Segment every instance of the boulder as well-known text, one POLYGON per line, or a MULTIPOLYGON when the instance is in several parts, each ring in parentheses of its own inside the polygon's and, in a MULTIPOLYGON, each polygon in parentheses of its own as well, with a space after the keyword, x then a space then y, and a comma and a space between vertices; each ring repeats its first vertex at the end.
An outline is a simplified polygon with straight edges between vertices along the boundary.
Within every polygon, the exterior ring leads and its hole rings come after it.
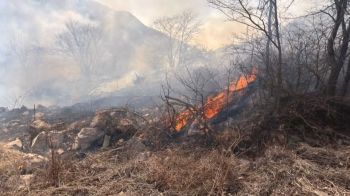
POLYGON ((148 160, 151 156, 151 152, 149 151, 145 152, 143 152, 138 155, 137 154, 136 161, 139 162, 143 162, 148 160))
POLYGON ((119 119, 118 125, 117 127, 118 131, 122 132, 123 134, 131 136, 135 134, 136 133, 138 129, 135 126, 136 123, 129 119, 123 118, 121 119, 119 119))
POLYGON ((147 150, 147 148, 143 143, 141 138, 137 137, 134 137, 132 138, 126 142, 125 147, 124 145, 124 149, 131 153, 131 154, 135 154, 135 155, 145 151, 147 150))
POLYGON ((56 123, 51 126, 52 128, 52 129, 61 131, 66 129, 67 128, 65 123, 63 122, 58 122, 60 123, 56 123))
POLYGON ((62 149, 58 149, 56 152, 60 155, 62 155, 65 151, 62 149))
POLYGON ((103 137, 104 136, 104 132, 97 128, 83 128, 78 134, 75 139, 75 141, 72 147, 73 150, 79 150, 77 149, 84 150, 88 149, 93 142, 103 137))
POLYGON ((77 121, 69 125, 67 129, 67 132, 71 132, 78 133, 82 128, 87 127, 92 123, 90 122, 85 120, 83 121, 77 121))
POLYGON ((41 119, 45 114, 46 113, 40 112, 36 112, 35 115, 36 120, 37 119, 41 119))
POLYGON ((17 139, 13 141, 6 144, 5 147, 9 149, 16 150, 21 150, 23 145, 22 144, 21 140, 19 138, 15 138, 17 139))
POLYGON ((32 142, 31 151, 34 153, 43 154, 49 149, 47 148, 48 146, 47 133, 43 131, 44 132, 39 133, 33 140, 32 142))
POLYGON ((108 110, 105 110, 97 112, 92 121, 90 125, 90 127, 93 127, 98 128, 103 131, 105 132, 105 134, 111 135, 111 136, 115 134, 116 130, 117 124, 116 120, 111 117, 108 110))
POLYGON ((46 112, 50 110, 46 107, 40 104, 36 107, 36 108, 37 111, 42 112, 46 112))
POLYGON ((97 112, 92 121, 89 127, 98 128, 104 129, 110 127, 112 123, 112 119, 110 115, 109 115, 107 111, 101 111, 97 112))
POLYGON ((35 166, 48 161, 48 159, 40 155, 31 153, 24 153, 23 159, 27 161, 30 164, 35 166))
POLYGON ((47 123, 39 119, 35 120, 30 126, 29 131, 28 131, 31 136, 31 138, 32 138, 36 137, 39 133, 43 132, 47 132, 51 129, 51 125, 50 125, 47 123))
POLYGON ((28 175, 13 175, 8 178, 4 184, 6 188, 14 190, 18 190, 26 188, 28 188, 29 190, 30 182, 34 179, 34 175, 32 174, 28 175))
POLYGON ((51 144, 54 149, 56 149, 60 147, 60 146, 63 142, 64 137, 64 133, 55 131, 50 131, 48 134, 48 138, 50 146, 51 148, 51 144))
POLYGON ((60 109, 60 106, 56 105, 52 105, 47 108, 51 111, 55 111, 60 109))
POLYGON ((102 147, 105 148, 109 146, 110 145, 110 141, 111 137, 110 135, 105 135, 104 138, 102 147))
POLYGON ((8 109, 4 107, 0 107, 0 113, 3 113, 8 111, 8 109))
POLYGON ((29 110, 28 109, 26 106, 22 105, 20 109, 22 112, 29 110))

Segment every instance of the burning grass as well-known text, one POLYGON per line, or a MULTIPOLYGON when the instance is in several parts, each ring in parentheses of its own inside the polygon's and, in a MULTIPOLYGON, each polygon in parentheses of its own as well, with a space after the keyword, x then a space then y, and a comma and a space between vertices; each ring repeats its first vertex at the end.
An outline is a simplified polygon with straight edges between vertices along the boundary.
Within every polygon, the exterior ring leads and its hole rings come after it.
MULTIPOLYGON (((227 87, 227 91, 220 93, 216 95, 209 96, 204 104, 190 107, 183 111, 175 117, 174 121, 173 123, 171 119, 167 119, 167 124, 169 125, 174 124, 175 131, 181 131, 183 127, 184 127, 189 123, 194 120, 194 123, 198 123, 198 119, 193 119, 197 117, 195 116, 200 116, 199 120, 204 122, 208 119, 212 118, 221 112, 228 107, 228 104, 232 102, 236 99, 244 94, 247 89, 248 85, 256 80, 258 72, 257 67, 252 70, 251 76, 247 78, 247 77, 242 74, 237 82, 231 82, 229 86, 227 87), (236 95, 239 94, 239 96, 236 95)), ((173 99, 178 101, 182 102, 177 99, 173 99)))

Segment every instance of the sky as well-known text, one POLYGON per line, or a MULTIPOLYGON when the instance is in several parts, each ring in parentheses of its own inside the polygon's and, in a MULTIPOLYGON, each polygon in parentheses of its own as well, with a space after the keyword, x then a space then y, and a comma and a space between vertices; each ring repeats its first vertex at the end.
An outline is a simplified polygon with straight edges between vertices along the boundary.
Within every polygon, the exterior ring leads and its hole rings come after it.
MULTIPOLYGON (((233 33, 243 33, 247 30, 243 25, 227 21, 226 15, 208 5, 207 0, 94 0, 96 1, 118 11, 127 11, 131 13, 147 26, 151 26, 152 22, 156 19, 163 16, 171 16, 185 10, 191 10, 198 14, 198 18, 203 23, 201 35, 198 38, 198 43, 210 49, 217 49, 230 42, 233 33)), ((294 6, 290 7, 291 12, 296 16, 305 13, 310 2, 311 1, 299 0, 294 0, 294 6)), ((288 4, 291 0, 283 0, 279 2, 288 4)))
POLYGON ((198 38, 198 42, 210 49, 215 49, 219 48, 223 45, 228 43, 230 36, 233 32, 243 32, 245 27, 227 21, 224 15, 220 12, 210 7, 209 6, 206 0, 151 0, 153 1, 145 0, 94 0, 118 11, 127 11, 131 13, 147 26, 151 26, 152 22, 158 18, 164 16, 171 16, 185 10, 191 10, 198 14, 198 18, 203 23, 201 35, 198 38))

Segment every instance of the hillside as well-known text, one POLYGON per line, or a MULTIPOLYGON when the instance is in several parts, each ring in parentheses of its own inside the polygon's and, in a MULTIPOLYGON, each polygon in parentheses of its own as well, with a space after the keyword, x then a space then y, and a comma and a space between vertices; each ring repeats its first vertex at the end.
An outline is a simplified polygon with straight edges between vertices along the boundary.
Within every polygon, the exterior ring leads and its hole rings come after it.
POLYGON ((88 93, 94 88, 101 86, 106 88, 102 91, 113 92, 123 87, 132 85, 135 78, 135 73, 145 75, 157 72, 158 68, 152 64, 152 53, 159 41, 164 35, 146 26, 130 13, 122 11, 117 11, 91 0, 69 1, 41 1, 31 0, 26 2, 10 1, 1 4, 0 29, 1 37, 0 64, 3 68, 0 73, 2 77, 0 81, 0 87, 2 91, 2 96, 7 99, 0 99, 0 105, 8 106, 16 97, 26 94, 26 104, 30 105, 40 102, 47 105, 54 104, 65 105, 87 100, 88 93), (57 52, 55 36, 64 31, 66 22, 72 20, 88 24, 93 24, 103 29, 103 37, 105 53, 101 57, 101 62, 93 71, 94 75, 91 82, 87 85, 76 62, 68 56, 57 52), (35 51, 32 62, 31 56, 26 57, 25 50, 30 50, 34 46, 40 49, 40 54, 35 51), (28 63, 26 69, 21 65, 19 59, 27 59, 28 63), (11 44, 18 50, 15 54, 11 49, 11 44), (22 52, 18 52, 19 46, 23 47, 22 52), (111 83, 114 85, 108 85, 104 83, 111 83), (70 101, 77 98, 77 101, 70 101))

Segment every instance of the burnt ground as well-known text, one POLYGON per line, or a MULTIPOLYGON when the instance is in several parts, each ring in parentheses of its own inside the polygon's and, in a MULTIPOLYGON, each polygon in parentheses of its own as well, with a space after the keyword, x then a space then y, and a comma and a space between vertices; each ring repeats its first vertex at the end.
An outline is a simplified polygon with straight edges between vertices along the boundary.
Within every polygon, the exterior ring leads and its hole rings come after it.
MULTIPOLYGON (((97 148, 84 152, 69 151, 59 155, 55 153, 47 156, 46 163, 32 168, 31 174, 25 175, 20 175, 16 166, 21 163, 23 154, 18 151, 6 151, 0 147, 0 173, 1 181, 0 186, 4 190, 0 195, 350 195, 350 107, 341 101, 331 100, 313 95, 308 95, 301 97, 293 97, 285 101, 283 109, 279 114, 270 113, 266 108, 247 108, 242 111, 241 118, 234 118, 233 123, 223 122, 214 125, 212 133, 199 133, 191 135, 174 133, 163 127, 161 121, 151 120, 160 113, 151 109, 145 109, 138 113, 149 121, 138 126, 132 135, 141 139, 146 148, 139 151, 126 143, 132 137, 124 138, 126 142, 118 142, 105 149, 97 148), (31 175, 30 179, 23 186, 22 177, 31 175), (17 181, 13 179, 17 175, 17 181)), ((67 126, 77 120, 91 120, 95 113, 83 112, 79 115, 70 116, 65 113, 60 120, 56 117, 45 119, 52 124, 66 119, 67 126)), ((24 117, 20 121, 23 125, 31 118, 24 117)), ((15 118, 8 122, 21 124, 15 118)), ((14 124, 10 124, 8 128, 10 132, 14 124)), ((48 111, 44 116, 50 116, 48 111)), ((15 124, 13 129, 19 128, 15 124)))

